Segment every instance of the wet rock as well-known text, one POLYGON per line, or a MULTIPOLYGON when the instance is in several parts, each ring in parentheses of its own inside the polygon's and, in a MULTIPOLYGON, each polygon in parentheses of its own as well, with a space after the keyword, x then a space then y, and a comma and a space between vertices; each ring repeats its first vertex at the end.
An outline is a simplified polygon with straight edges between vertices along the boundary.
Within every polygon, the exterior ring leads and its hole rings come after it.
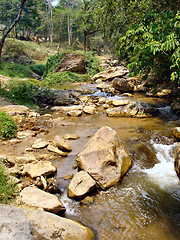
POLYGON ((175 159, 174 163, 174 167, 177 174, 180 180, 180 143, 179 143, 176 150, 174 158, 175 159))
POLYGON ((84 113, 88 114, 93 115, 96 113, 96 107, 92 106, 85 106, 83 110, 84 112, 84 113))
POLYGON ((123 79, 117 78, 115 78, 112 83, 113 87, 117 90, 121 92, 132 92, 134 88, 129 82, 123 79))
POLYGON ((124 93, 120 96, 125 97, 132 97, 134 96, 130 93, 124 93))
POLYGON ((92 80, 94 81, 98 79, 103 80, 103 81, 110 80, 117 77, 121 77, 129 73, 129 70, 126 68, 122 66, 118 66, 120 67, 112 67, 109 69, 105 71, 99 73, 93 76, 92 80))
POLYGON ((27 205, 32 207, 41 208, 45 210, 46 211, 54 213, 64 212, 65 210, 65 208, 57 196, 51 194, 43 191, 35 187, 27 187, 23 189, 20 194, 21 201, 27 205))
POLYGON ((80 110, 72 110, 68 112, 67 111, 67 116, 76 117, 78 117, 82 115, 82 111, 80 110))
POLYGON ((71 239, 76 240, 92 240, 96 238, 93 232, 90 228, 84 226, 76 221, 70 220, 66 218, 58 216, 54 214, 47 212, 35 210, 27 210, 6 205, 0 204, 0 229, 3 229, 3 231, 0 231, 0 239, 5 240, 22 240, 26 239, 27 240, 50 239, 54 239, 54 238, 63 240, 67 240, 71 239))
POLYGON ((69 186, 68 190, 68 194, 70 198, 79 198, 83 197, 93 189, 95 188, 96 184, 96 183, 88 173, 84 171, 80 171, 74 176, 69 186))
POLYGON ((73 150, 71 148, 66 141, 62 138, 60 136, 56 135, 53 142, 55 147, 56 147, 63 151, 70 152, 73 150))
POLYGON ((28 154, 26 154, 19 156, 15 157, 14 159, 17 164, 22 164, 33 163, 37 162, 37 160, 35 156, 33 155, 35 154, 26 153, 28 154))
POLYGON ((114 105, 112 106, 124 106, 129 104, 130 103, 129 100, 113 100, 112 104, 114 105))
POLYGON ((86 197, 82 200, 80 202, 81 205, 89 205, 93 203, 94 201, 94 199, 92 197, 88 196, 86 197))
POLYGON ((174 127, 173 134, 178 140, 180 140, 180 127, 176 127, 175 129, 174 127))
POLYGON ((42 175, 45 176, 50 176, 54 175, 56 171, 56 167, 54 167, 52 163, 47 161, 46 162, 42 161, 39 161, 39 162, 35 164, 31 163, 27 163, 29 164, 24 165, 24 174, 26 174, 30 176, 31 178, 35 178, 42 175))
POLYGON ((46 141, 41 139, 38 139, 33 143, 32 148, 36 149, 40 149, 44 148, 48 146, 49 142, 46 141))
POLYGON ((55 153, 61 156, 65 157, 69 154, 66 152, 64 152, 60 150, 56 147, 50 144, 51 145, 48 145, 47 149, 50 151, 55 153))
POLYGON ((62 137, 66 140, 75 140, 79 138, 79 135, 72 133, 67 134, 69 133, 66 134, 62 137))
POLYGON ((178 99, 172 103, 171 107, 174 113, 175 112, 176 114, 180 114, 180 100, 178 99))
POLYGON ((118 183, 119 181, 128 170, 131 165, 131 160, 128 153, 125 148, 123 144, 119 138, 116 132, 110 128, 106 126, 104 126, 95 133, 95 134, 88 142, 81 153, 79 153, 75 159, 75 161, 80 169, 87 171, 98 184, 104 189, 108 188, 118 183))
POLYGON ((126 112, 124 107, 122 106, 114 108, 108 108, 106 111, 108 117, 120 117, 131 116, 126 114, 128 113, 126 112))
POLYGON ((70 174, 68 175, 63 177, 65 181, 66 180, 69 180, 73 178, 74 176, 74 174, 70 174))

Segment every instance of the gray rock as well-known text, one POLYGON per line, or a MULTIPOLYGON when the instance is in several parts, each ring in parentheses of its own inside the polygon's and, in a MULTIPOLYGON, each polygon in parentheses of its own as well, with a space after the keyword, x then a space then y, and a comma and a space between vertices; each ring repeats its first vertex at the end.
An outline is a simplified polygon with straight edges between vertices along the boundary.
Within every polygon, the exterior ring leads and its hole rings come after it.
POLYGON ((112 84, 115 89, 120 91, 121 92, 132 92, 134 88, 129 82, 123 79, 117 78, 115 78, 112 83, 112 84))

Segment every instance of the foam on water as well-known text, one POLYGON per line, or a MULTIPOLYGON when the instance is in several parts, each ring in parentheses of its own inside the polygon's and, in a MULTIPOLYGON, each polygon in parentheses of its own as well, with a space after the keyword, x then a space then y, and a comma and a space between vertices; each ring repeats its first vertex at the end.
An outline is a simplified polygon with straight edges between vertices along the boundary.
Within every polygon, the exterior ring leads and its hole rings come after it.
POLYGON ((180 187, 179 180, 176 173, 174 169, 174 158, 173 149, 177 146, 177 142, 171 145, 166 145, 153 143, 153 147, 155 148, 156 152, 156 156, 159 161, 159 163, 155 164, 154 167, 149 169, 143 170, 148 176, 151 180, 152 181, 162 189, 167 191, 171 193, 175 193, 180 194, 180 187))
POLYGON ((65 190, 64 192, 61 196, 61 201, 66 209, 66 214, 76 216, 74 215, 78 215, 79 214, 75 211, 77 203, 73 200, 69 198, 68 199, 67 193, 65 190))

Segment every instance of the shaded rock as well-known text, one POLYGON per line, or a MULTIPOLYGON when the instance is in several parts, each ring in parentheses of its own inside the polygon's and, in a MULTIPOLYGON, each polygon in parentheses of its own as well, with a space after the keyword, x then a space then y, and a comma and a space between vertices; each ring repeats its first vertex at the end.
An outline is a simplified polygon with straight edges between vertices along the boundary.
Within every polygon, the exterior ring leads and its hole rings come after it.
POLYGON ((103 81, 110 80, 117 77, 121 77, 127 74, 128 72, 129 74, 129 70, 126 68, 122 66, 118 66, 120 67, 112 67, 109 69, 105 71, 99 73, 93 76, 92 80, 94 81, 98 79, 103 80, 103 81))
POLYGON ((53 142, 54 142, 54 146, 58 148, 63 151, 69 152, 73 150, 71 148, 66 141, 62 138, 60 136, 56 135, 53 142))
POLYGON ((13 157, 10 157, 6 155, 0 155, 0 162, 1 162, 7 166, 8 167, 14 167, 15 165, 15 161, 13 157))
POLYGON ((180 127, 176 127, 175 129, 174 127, 173 134, 176 138, 180 140, 180 127))
POLYGON ((74 99, 72 97, 71 99, 70 92, 68 91, 59 89, 57 90, 50 90, 52 91, 54 100, 53 105, 58 106, 63 106, 70 105, 74 103, 74 99))
POLYGON ((38 139, 33 143, 32 148, 39 149, 40 149, 44 148, 48 146, 49 142, 46 141, 41 139, 38 139))
POLYGON ((33 207, 42 208, 47 211, 50 212, 55 213, 64 212, 65 210, 65 208, 57 196, 51 194, 43 191, 35 187, 27 187, 22 190, 20 194, 21 200, 24 203, 29 206, 33 207))
POLYGON ((43 240, 47 239, 68 240, 72 239, 75 240, 92 240, 96 238, 93 232, 90 228, 84 226, 76 221, 70 220, 56 215, 51 213, 42 211, 34 210, 27 210, 6 205, 0 204, 0 229, 3 229, 3 231, 0 231, 0 240, 36 240, 40 239, 43 240))
POLYGON ((66 157, 68 154, 67 152, 64 152, 60 150, 56 147, 50 144, 51 145, 48 145, 47 149, 52 152, 59 154, 58 155, 66 157))
POLYGON ((79 198, 84 196, 93 189, 95 188, 96 184, 96 183, 88 173, 84 171, 80 171, 74 176, 69 186, 68 191, 69 197, 74 198, 79 198))
POLYGON ((96 113, 96 107, 92 106, 85 106, 83 110, 86 114, 88 114, 92 115, 96 113))
POLYGON ((127 81, 123 79, 117 78, 115 78, 112 83, 113 87, 117 90, 121 92, 132 92, 134 87, 127 81))
POLYGON ((178 99, 172 103, 171 107, 173 111, 177 114, 180 114, 180 100, 178 99))
POLYGON ((110 128, 106 126, 104 126, 95 133, 95 134, 88 142, 81 153, 79 153, 75 159, 75 161, 80 169, 87 171, 98 184, 101 188, 105 189, 114 185, 118 183, 119 181, 128 170, 131 165, 131 160, 128 153, 125 148, 118 136, 116 132, 110 128))
POLYGON ((29 163, 25 165, 24 166, 24 174, 28 174, 31 178, 35 178, 42 175, 45 176, 49 176, 54 175, 56 171, 56 167, 54 167, 52 163, 47 161, 46 162, 42 161, 39 161, 39 162, 35 164, 31 163, 29 163))
POLYGON ((174 158, 175 159, 174 163, 174 167, 177 174, 180 180, 180 143, 179 143, 176 150, 174 158))
POLYGON ((65 181, 66 180, 69 180, 73 178, 74 176, 74 174, 70 174, 68 175, 63 177, 65 181))
POLYGON ((78 54, 74 52, 67 52, 69 53, 65 53, 64 59, 61 63, 57 68, 55 71, 56 72, 69 71, 79 73, 86 73, 87 69, 86 71, 85 58, 86 60, 85 56, 78 54))
POLYGON ((79 138, 79 135, 72 133, 68 133, 70 134, 66 134, 62 137, 66 140, 75 140, 79 138))

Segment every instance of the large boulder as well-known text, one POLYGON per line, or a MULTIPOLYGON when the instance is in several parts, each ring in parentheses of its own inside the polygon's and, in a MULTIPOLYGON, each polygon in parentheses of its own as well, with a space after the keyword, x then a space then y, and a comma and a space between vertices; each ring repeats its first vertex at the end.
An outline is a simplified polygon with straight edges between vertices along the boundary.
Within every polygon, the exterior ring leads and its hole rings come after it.
POLYGON ((118 183, 119 181, 128 170, 131 165, 131 161, 130 157, 123 144, 119 138, 116 132, 112 129, 110 127, 104 126, 95 133, 95 134, 88 142, 85 146, 82 152, 78 154, 75 160, 79 168, 89 173, 102 189, 106 189, 118 183))
POLYGON ((132 92, 134 88, 134 86, 124 79, 119 78, 115 78, 112 83, 113 87, 117 90, 121 92, 132 92))
POLYGON ((86 73, 87 71, 85 63, 85 56, 78 54, 77 54, 74 52, 68 52, 70 53, 66 53, 66 55, 60 65, 56 68, 55 72, 59 72, 68 71, 79 73, 86 73))
POLYGON ((68 91, 59 89, 57 90, 56 88, 55 90, 51 90, 52 92, 52 96, 53 94, 54 101, 53 105, 58 106, 65 106, 70 105, 74 103, 74 99, 72 97, 71 99, 70 92, 68 91))
POLYGON ((74 198, 78 198, 83 197, 89 192, 96 187, 96 183, 88 173, 84 171, 80 171, 74 176, 70 184, 68 189, 69 197, 74 198))
POLYGON ((111 80, 117 77, 121 77, 129 73, 129 71, 126 67, 120 66, 116 67, 112 67, 109 69, 105 71, 99 73, 93 76, 92 80, 95 81, 98 79, 103 80, 101 81, 111 80))
POLYGON ((47 211, 50 212, 55 213, 64 212, 65 210, 65 208, 62 203, 57 196, 43 191, 35 187, 26 187, 21 191, 20 196, 22 202, 29 206, 38 208, 42 208, 47 211))
POLYGON ((76 221, 64 218, 51 213, 37 210, 29 210, 0 204, 0 240, 23 240, 48 239, 67 240, 71 239, 76 240, 92 240, 96 238, 93 232, 90 228, 84 226, 76 221))
POLYGON ((180 143, 179 143, 175 152, 175 154, 174 159, 175 159, 174 163, 174 167, 177 174, 180 180, 180 143))

